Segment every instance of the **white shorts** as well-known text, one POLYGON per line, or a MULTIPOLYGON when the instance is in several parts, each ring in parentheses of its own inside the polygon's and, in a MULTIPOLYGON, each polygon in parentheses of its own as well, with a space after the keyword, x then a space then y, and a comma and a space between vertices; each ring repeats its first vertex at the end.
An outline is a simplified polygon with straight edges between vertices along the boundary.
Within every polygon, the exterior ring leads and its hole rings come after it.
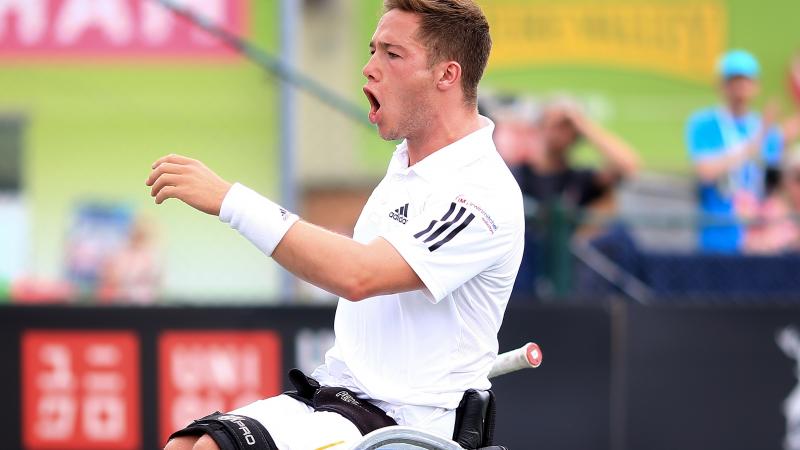
POLYGON ((348 420, 336 413, 330 412, 315 412, 312 408, 301 402, 285 395, 280 395, 251 403, 241 408, 231 411, 231 414, 247 416, 260 422, 267 430, 280 450, 312 450, 327 449, 336 450, 349 448, 362 437, 358 429, 348 420))
MULTIPOLYGON (((265 427, 280 450, 319 450, 323 449, 344 450, 356 443, 362 436, 358 429, 348 420, 334 412, 317 412, 307 405, 286 395, 280 395, 255 402, 230 412, 230 414, 241 415, 255 419, 265 427)), ((414 406, 395 406, 382 402, 373 402, 401 425, 415 426, 448 439, 452 438, 455 421, 455 411, 438 408, 414 406)))

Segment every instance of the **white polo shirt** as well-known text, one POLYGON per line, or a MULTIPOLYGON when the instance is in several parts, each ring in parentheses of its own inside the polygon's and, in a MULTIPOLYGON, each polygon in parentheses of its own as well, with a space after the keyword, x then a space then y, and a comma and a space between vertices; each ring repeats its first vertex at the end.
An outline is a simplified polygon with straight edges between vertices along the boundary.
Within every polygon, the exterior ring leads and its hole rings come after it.
POLYGON ((512 175, 498 154, 492 140, 494 124, 481 116, 483 127, 460 140, 437 151, 409 168, 406 142, 401 143, 394 153, 386 175, 371 195, 355 226, 354 239, 365 244, 380 237, 392 244, 422 280, 426 289, 374 297, 356 303, 340 298, 335 319, 336 345, 326 353, 325 364, 312 374, 324 384, 344 386, 359 391, 369 398, 395 405, 416 405, 450 409, 456 407, 468 388, 487 389, 491 386, 487 377, 498 351, 497 335, 522 257, 524 237, 524 219, 521 192, 512 175))

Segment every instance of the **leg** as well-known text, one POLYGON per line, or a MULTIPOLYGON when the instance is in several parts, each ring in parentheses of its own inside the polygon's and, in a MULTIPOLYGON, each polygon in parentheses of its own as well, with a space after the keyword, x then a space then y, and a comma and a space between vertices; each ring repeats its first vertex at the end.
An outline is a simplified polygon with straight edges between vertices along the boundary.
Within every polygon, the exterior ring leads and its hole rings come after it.
POLYGON ((194 445, 199 438, 192 436, 184 436, 171 439, 164 448, 164 450, 192 450, 194 445))
POLYGON ((294 428, 290 425, 300 421, 302 417, 313 412, 313 409, 301 402, 285 395, 280 395, 257 401, 230 412, 230 414, 242 415, 255 419, 264 426, 280 449, 292 449, 291 442, 285 438, 293 435, 294 428))
POLYGON ((309 414, 314 411, 303 403, 283 395, 258 401, 230 413, 222 414, 217 413, 198 419, 183 429, 175 432, 164 450, 220 450, 220 446, 227 449, 240 447, 276 450, 283 450, 291 447, 287 445, 276 444, 267 425, 272 429, 283 430, 290 423, 294 422, 293 417, 309 414))
POLYGON ((294 428, 294 434, 291 438, 289 449, 319 449, 342 450, 347 449, 363 437, 356 426, 339 414, 332 412, 314 412, 300 418, 300 422, 294 428))
POLYGON ((191 450, 220 450, 218 446, 211 437, 207 435, 203 435, 203 436, 199 438, 192 448, 191 450))
POLYGON ((333 450, 345 449, 362 437, 356 426, 339 414, 331 412, 316 412, 305 404, 287 396, 282 395, 256 402, 242 408, 232 411, 231 414, 238 414, 250 417, 261 423, 269 432, 280 450, 306 450, 323 448, 333 450))
POLYGON ((207 435, 202 435, 201 437, 187 436, 179 437, 171 439, 164 448, 164 450, 220 450, 214 441, 207 435))
POLYGON ((284 450, 303 450, 324 448, 334 450, 343 449, 360 439, 361 435, 356 426, 340 415, 332 412, 316 412, 305 404, 287 396, 281 395, 252 403, 226 414, 216 414, 200 419, 179 433, 187 432, 191 436, 182 436, 171 439, 165 450, 221 450, 215 439, 231 439, 232 434, 239 445, 230 440, 232 445, 246 447, 242 442, 256 438, 260 442, 271 439, 270 445, 262 444, 257 448, 264 448, 284 450), (268 439, 261 439, 262 434, 268 435, 268 439), (228 431, 223 433, 222 427, 228 431))

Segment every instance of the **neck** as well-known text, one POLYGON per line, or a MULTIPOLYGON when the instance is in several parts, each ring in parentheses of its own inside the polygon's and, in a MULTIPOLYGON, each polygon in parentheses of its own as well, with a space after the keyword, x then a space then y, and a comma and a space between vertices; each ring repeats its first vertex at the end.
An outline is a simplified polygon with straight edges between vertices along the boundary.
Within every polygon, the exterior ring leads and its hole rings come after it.
POLYGON ((567 164, 561 152, 549 151, 546 149, 541 152, 541 157, 536 165, 537 171, 541 173, 553 173, 560 172, 566 169, 567 164))
POLYGON ((434 116, 427 120, 422 128, 412 135, 407 136, 406 140, 408 149, 409 161, 410 166, 420 161, 438 150, 459 140, 481 128, 481 123, 476 108, 455 108, 451 109, 442 107, 434 116))
POLYGON ((734 117, 742 117, 748 113, 748 108, 746 103, 742 102, 728 102, 728 109, 734 117))

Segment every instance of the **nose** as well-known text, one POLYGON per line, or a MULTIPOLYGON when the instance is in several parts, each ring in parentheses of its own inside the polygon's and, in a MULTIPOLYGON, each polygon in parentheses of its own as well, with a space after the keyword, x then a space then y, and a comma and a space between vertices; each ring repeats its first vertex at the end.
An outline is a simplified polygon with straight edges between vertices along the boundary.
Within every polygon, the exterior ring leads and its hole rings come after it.
POLYGON ((363 75, 370 81, 377 81, 379 76, 379 72, 374 61, 375 55, 373 54, 369 59, 365 65, 362 71, 363 75))

